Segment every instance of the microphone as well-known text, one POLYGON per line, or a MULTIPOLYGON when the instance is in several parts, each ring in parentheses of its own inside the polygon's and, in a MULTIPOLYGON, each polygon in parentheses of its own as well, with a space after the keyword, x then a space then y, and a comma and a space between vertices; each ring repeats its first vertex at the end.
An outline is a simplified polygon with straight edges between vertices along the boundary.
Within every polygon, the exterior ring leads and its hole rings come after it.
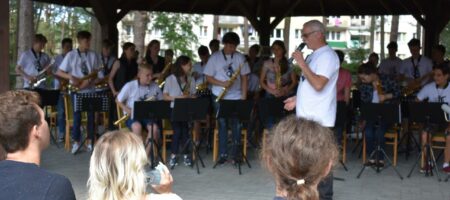
MULTIPOLYGON (((306 45, 306 43, 302 42, 304 43, 302 43, 298 46, 296 50, 301 51, 302 51, 302 50, 306 45)), ((294 59, 295 58, 291 57, 288 59, 288 64, 292 64, 292 63, 294 59)))
POLYGON ((441 107, 441 109, 444 111, 444 115, 447 122, 449 122, 450 120, 448 119, 448 115, 450 115, 450 106, 446 104, 442 104, 441 107))

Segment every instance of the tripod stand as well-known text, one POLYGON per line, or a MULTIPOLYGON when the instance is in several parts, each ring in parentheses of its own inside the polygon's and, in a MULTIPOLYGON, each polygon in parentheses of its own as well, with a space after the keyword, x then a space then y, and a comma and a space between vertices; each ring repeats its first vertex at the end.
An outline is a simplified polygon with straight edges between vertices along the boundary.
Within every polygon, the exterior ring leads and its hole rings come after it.
MULTIPOLYGON (((75 111, 86 112, 93 112, 92 114, 93 116, 95 112, 107 112, 109 111, 110 103, 110 99, 107 93, 103 92, 91 92, 89 93, 75 93, 75 111)), ((94 139, 95 137, 93 132, 90 137, 89 139, 88 137, 90 136, 85 137, 74 154, 75 156, 79 151, 82 147, 83 147, 87 140, 88 139, 92 140, 91 141, 91 145, 95 144, 94 143, 94 139)), ((95 120, 95 116, 94 119, 92 120, 95 120)))
MULTIPOLYGON (((340 135, 343 132, 347 125, 348 112, 348 108, 345 102, 341 101, 340 101, 338 102, 337 103, 337 107, 335 124, 335 128, 334 132, 337 133, 335 132, 341 131, 340 135)), ((344 164, 343 159, 338 160, 343 167, 345 171, 348 171, 347 166, 344 164)), ((342 142, 341 138, 339 137, 336 139, 341 140, 339 141, 338 141, 340 148, 340 149, 345 151, 345 144, 344 146, 339 143, 342 142)))
MULTIPOLYGON (((41 104, 42 108, 46 107, 47 106, 56 106, 58 103, 59 96, 60 94, 60 90, 48 90, 36 88, 36 89, 33 90, 38 93, 41 99, 41 104)), ((50 133, 50 138, 53 143, 58 147, 56 148, 60 148, 53 134, 50 133)), ((43 109, 45 110, 45 118, 47 121, 48 122, 49 120, 48 113, 47 109, 43 109)), ((54 131, 57 133, 57 130, 54 131)))
POLYGON ((155 161, 154 152, 154 146, 157 150, 157 154, 159 161, 164 162, 160 150, 161 149, 159 145, 153 137, 154 131, 153 133, 154 125, 157 120, 164 119, 170 119, 171 113, 170 102, 166 101, 136 101, 134 104, 134 118, 137 120, 150 120, 151 124, 151 130, 149 130, 150 138, 146 141, 145 146, 146 147, 150 146, 150 150, 149 154, 151 167, 153 169, 159 164, 155 161))
POLYGON ((410 103, 408 106, 410 110, 411 114, 411 121, 420 123, 424 123, 425 130, 427 135, 426 134, 427 139, 426 143, 422 146, 421 151, 418 156, 416 160, 407 177, 410 178, 413 171, 423 155, 424 157, 424 151, 426 155, 426 159, 425 161, 427 166, 425 170, 425 176, 433 176, 433 167, 440 183, 441 179, 437 167, 435 156, 432 148, 431 147, 431 142, 432 134, 431 123, 436 124, 442 124, 446 123, 445 119, 442 116, 442 112, 441 107, 442 103, 410 103))
MULTIPOLYGON (((377 130, 383 127, 383 123, 388 124, 392 124, 398 122, 399 124, 401 117, 400 112, 400 108, 398 104, 385 104, 371 103, 361 104, 361 110, 362 118, 368 122, 377 122, 378 125, 376 127, 377 130)), ((374 134, 377 138, 376 147, 370 154, 369 159, 374 158, 375 156, 376 171, 377 173, 381 172, 380 167, 380 153, 387 160, 389 165, 393 168, 401 180, 403 180, 402 176, 389 158, 384 150, 381 146, 380 141, 380 136, 376 136, 376 130, 374 134)), ((357 177, 359 179, 364 171, 368 166, 364 163, 362 168, 357 177)), ((384 132, 380 133, 384 135, 384 132)))
MULTIPOLYGON (((198 162, 200 159, 201 164, 204 169, 205 165, 199 153, 199 144, 196 144, 194 140, 194 135, 192 132, 192 124, 194 120, 202 120, 206 118, 207 110, 208 112, 209 99, 205 98, 199 98, 197 99, 175 99, 174 104, 172 115, 172 121, 183 122, 188 122, 188 133, 190 137, 188 139, 184 144, 181 152, 185 152, 187 148, 191 145, 193 150, 193 161, 196 167, 198 175, 200 172, 198 162)), ((193 167, 193 165, 190 166, 193 167)))
MULTIPOLYGON (((219 103, 219 107, 217 115, 217 119, 221 118, 226 119, 236 119, 240 121, 245 121, 249 120, 251 112, 253 106, 253 102, 249 100, 221 100, 219 103)), ((240 140, 233 140, 233 147, 235 155, 234 156, 239 172, 239 176, 242 174, 241 169, 241 162, 243 161, 247 164, 250 169, 251 167, 246 155, 243 154, 241 141, 240 140)), ((218 160, 213 167, 214 168, 219 164, 218 160)))
MULTIPOLYGON (((412 150, 410 146, 411 142, 412 141, 419 153, 421 150, 421 148, 419 144, 415 138, 412 132, 407 128, 400 140, 399 145, 399 146, 405 143, 406 148, 398 153, 405 153, 405 157, 407 161, 409 156, 412 150)), ((408 107, 408 103, 411 102, 411 99, 407 98, 403 98, 401 104, 402 113, 405 119, 406 118, 410 118, 410 111, 408 107)), ((409 126, 411 124, 408 119, 407 124, 409 126)), ((415 102, 415 98, 414 96, 414 100, 415 102)))

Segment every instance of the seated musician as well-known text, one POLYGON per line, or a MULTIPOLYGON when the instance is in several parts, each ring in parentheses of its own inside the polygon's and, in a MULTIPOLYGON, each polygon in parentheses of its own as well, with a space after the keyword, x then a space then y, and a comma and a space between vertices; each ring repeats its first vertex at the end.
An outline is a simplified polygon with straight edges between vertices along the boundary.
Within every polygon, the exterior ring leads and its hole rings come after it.
MULTIPOLYGON (((363 63, 358 69, 358 76, 362 83, 359 88, 361 101, 363 103, 388 103, 392 101, 400 96, 400 89, 395 80, 390 79, 388 76, 380 75, 377 73, 377 69, 370 63, 363 63)), ((384 135, 390 125, 385 122, 381 121, 378 128, 376 128, 376 121, 369 120, 365 122, 365 127, 364 131, 366 140, 367 150, 368 155, 375 149, 375 145, 378 140, 380 146, 384 149, 385 144, 385 140, 384 135)), ((384 159, 382 154, 379 162, 382 168, 384 164, 384 159)), ((375 164, 375 160, 369 159, 367 164, 371 165, 375 164)))
MULTIPOLYGON (((72 93, 71 98, 72 98, 73 114, 73 127, 72 138, 74 142, 72 149, 72 153, 76 153, 79 147, 81 138, 81 132, 80 128, 81 124, 81 111, 77 110, 75 106, 76 104, 76 95, 79 93, 95 93, 95 86, 103 77, 103 73, 96 73, 100 70, 101 60, 95 52, 90 50, 91 33, 87 31, 81 31, 77 33, 78 48, 67 53, 56 74, 57 75, 65 79, 70 81, 70 83, 73 87, 78 88, 76 92, 72 93)), ((94 129, 94 112, 88 112, 87 126, 88 132, 88 139, 93 139, 94 129)), ((87 139, 87 150, 92 152, 92 144, 87 139)))
MULTIPOLYGON (((150 120, 136 120, 133 115, 134 115, 134 103, 137 101, 141 101, 162 100, 162 93, 160 89, 157 84, 152 81, 153 76, 152 66, 148 64, 143 63, 139 65, 138 70, 137 80, 133 80, 125 84, 117 96, 116 103, 121 107, 124 112, 131 117, 126 121, 126 125, 131 129, 133 133, 137 135, 141 138, 143 126, 144 128, 145 126, 149 133, 145 142, 149 140, 151 135, 150 132, 153 132, 153 137, 154 141, 158 141, 159 135, 159 129, 157 123, 150 120)), ((148 145, 146 150, 148 154, 150 151, 150 145, 148 145)))
MULTIPOLYGON (((428 102, 436 102, 450 104, 450 92, 449 81, 448 81, 450 70, 445 63, 441 63, 440 65, 436 65, 433 70, 433 76, 434 82, 428 84, 423 87, 417 95, 417 101, 423 101, 428 99, 428 102)), ((450 130, 450 124, 445 124, 442 126, 438 126, 443 130, 445 130, 446 146, 445 144, 444 156, 443 171, 450 174, 450 168, 449 164, 450 160, 450 136, 448 133, 450 130)), ((422 134, 422 145, 426 144, 430 138, 427 137, 427 132, 423 131, 422 134)), ((422 166, 421 172, 424 172, 426 170, 431 170, 430 165, 426 163, 424 166, 422 166)))
MULTIPOLYGON (((194 97, 195 93, 195 81, 193 77, 189 74, 192 68, 192 64, 190 58, 186 56, 181 56, 176 59, 173 69, 172 74, 165 79, 165 85, 163 90, 163 94, 164 100, 171 101, 171 107, 173 110, 174 104, 174 100, 178 98, 190 98, 194 97)), ((169 164, 171 168, 178 164, 176 155, 179 153, 179 146, 185 147, 184 146, 189 137, 188 122, 171 121, 172 129, 173 127, 174 134, 172 138, 171 154, 169 164)), ((187 149, 184 149, 184 163, 187 167, 191 165, 191 159, 189 156, 187 149)))
MULTIPOLYGON (((44 70, 48 70, 49 74, 52 71, 49 70, 51 59, 46 53, 42 52, 47 42, 46 37, 41 34, 37 34, 34 36, 32 48, 22 53, 19 58, 15 69, 16 73, 23 77, 23 88, 33 88, 33 83, 34 85, 38 81, 38 74, 44 70)), ((35 87, 44 88, 45 81, 35 87)))
MULTIPOLYGON (((286 50, 284 42, 280 40, 277 40, 272 43, 271 50, 274 55, 274 57, 265 61, 262 68, 259 79, 259 82, 262 88, 266 91, 265 98, 280 98, 283 100, 287 97, 295 92, 295 88, 297 84, 297 79, 295 74, 293 71, 289 70, 290 66, 286 57, 286 50)), ((269 117, 268 122, 269 123, 264 126, 270 130, 275 120, 271 117, 269 117)))
MULTIPOLYGON (((223 49, 212 54, 204 70, 204 73, 208 82, 212 85, 213 101, 222 93, 224 87, 228 87, 226 92, 223 97, 223 99, 230 100, 235 100, 246 99, 248 85, 247 76, 250 72, 249 66, 245 62, 245 58, 242 53, 235 51, 240 42, 239 36, 233 32, 228 32, 223 37, 222 42, 224 46, 223 49), (231 77, 235 77, 234 82, 230 82, 231 77)), ((227 150, 228 136, 227 120, 224 118, 218 118, 219 132, 219 149, 220 157, 218 163, 223 165, 227 160, 228 154, 227 150)), ((234 118, 230 120, 230 126, 232 130, 233 142, 235 148, 241 141, 241 129, 239 119, 234 118)), ((219 103, 214 101, 213 105, 214 109, 214 113, 217 113, 219 109, 219 103)), ((237 152, 234 147, 232 155, 235 159, 237 152)))

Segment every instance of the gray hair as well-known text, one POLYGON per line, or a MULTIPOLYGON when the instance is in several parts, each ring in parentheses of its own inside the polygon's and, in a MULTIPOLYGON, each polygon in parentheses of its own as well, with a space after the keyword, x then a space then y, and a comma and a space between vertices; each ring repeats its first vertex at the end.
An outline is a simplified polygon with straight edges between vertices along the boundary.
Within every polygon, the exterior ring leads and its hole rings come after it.
POLYGON ((324 36, 326 32, 326 31, 325 27, 323 23, 317 20, 311 20, 307 22, 303 25, 306 27, 307 26, 311 28, 315 31, 321 32, 324 36))

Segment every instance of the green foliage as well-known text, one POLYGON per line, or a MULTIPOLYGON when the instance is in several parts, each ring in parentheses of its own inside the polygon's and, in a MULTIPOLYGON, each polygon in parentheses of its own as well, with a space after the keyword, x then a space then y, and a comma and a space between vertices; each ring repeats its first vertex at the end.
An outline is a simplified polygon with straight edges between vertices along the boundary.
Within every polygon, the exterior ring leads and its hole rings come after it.
POLYGON ((440 41, 442 45, 443 45, 447 48, 446 55, 447 58, 450 58, 450 21, 446 26, 441 33, 440 37, 440 41))
POLYGON ((353 48, 349 50, 348 53, 350 59, 350 63, 362 63, 367 57, 369 53, 369 51, 368 49, 358 48, 353 48))
POLYGON ((161 34, 166 44, 168 44, 170 48, 174 50, 175 55, 186 55, 193 58, 194 54, 192 50, 192 44, 196 44, 198 42, 198 38, 196 34, 193 30, 193 25, 201 23, 201 15, 192 15, 176 13, 154 12, 152 16, 153 29, 161 30, 161 34))

